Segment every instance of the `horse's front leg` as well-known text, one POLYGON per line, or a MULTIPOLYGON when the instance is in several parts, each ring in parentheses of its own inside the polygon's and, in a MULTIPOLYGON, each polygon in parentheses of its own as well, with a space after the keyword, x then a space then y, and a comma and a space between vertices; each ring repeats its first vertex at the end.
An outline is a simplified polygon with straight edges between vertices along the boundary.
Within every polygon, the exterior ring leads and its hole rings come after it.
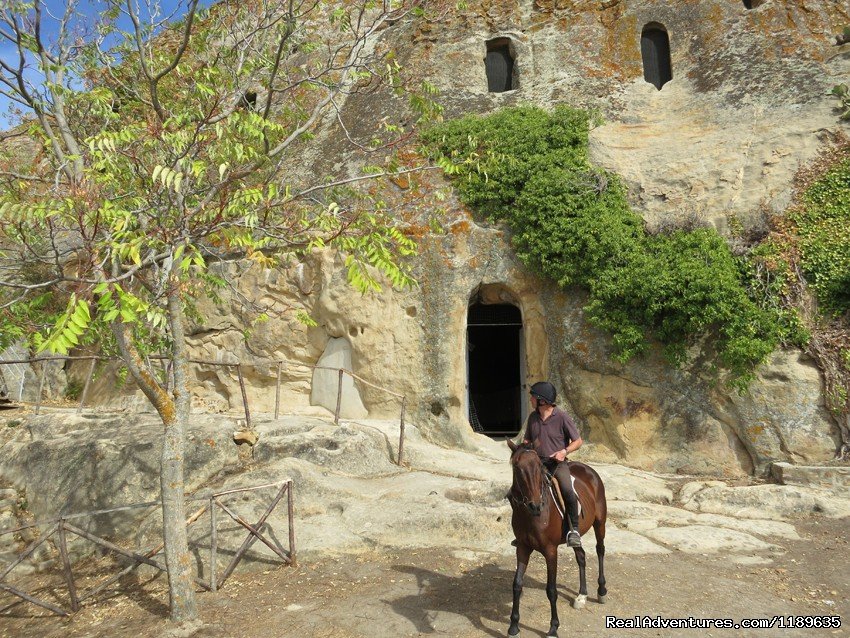
POLYGON ((550 627, 546 637, 556 638, 559 625, 559 620, 557 612, 557 599, 558 595, 557 588, 557 577, 558 555, 557 556, 558 545, 553 545, 545 557, 547 566, 547 578, 546 593, 550 603, 551 614, 550 627))
POLYGON ((586 569, 586 558, 585 549, 579 547, 574 548, 576 559, 579 569, 580 582, 579 585, 579 592, 573 603, 573 608, 578 609, 584 608, 587 598, 586 569))
POLYGON ((530 548, 519 543, 516 550, 517 566, 513 583, 513 603, 508 634, 509 636, 514 637, 519 636, 519 603, 523 587, 523 580, 531 552, 530 548))

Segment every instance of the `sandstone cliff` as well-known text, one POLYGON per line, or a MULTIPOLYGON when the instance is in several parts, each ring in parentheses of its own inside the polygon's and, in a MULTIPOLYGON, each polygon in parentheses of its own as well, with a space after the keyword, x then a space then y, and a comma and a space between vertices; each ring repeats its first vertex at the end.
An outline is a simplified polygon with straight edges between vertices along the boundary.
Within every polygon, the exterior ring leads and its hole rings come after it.
MULTIPOLYGON (((409 233, 420 238, 416 289, 361 295, 348 288, 338 256, 319 252, 271 271, 240 262, 222 266, 238 284, 239 293, 281 312, 269 322, 252 326, 238 295, 225 296, 222 306, 200 300, 201 319, 189 328, 193 354, 204 359, 244 362, 253 410, 272 411, 277 361, 284 360, 283 405, 305 408, 320 382, 304 364, 316 364, 330 344, 347 355, 356 374, 408 396, 410 415, 426 437, 447 445, 470 446, 466 315, 471 301, 516 305, 522 313, 522 384, 548 376, 557 386, 565 408, 575 416, 594 457, 654 470, 733 475, 763 472, 772 460, 814 463, 831 459, 839 437, 824 407, 820 375, 811 361, 797 351, 777 352, 746 395, 737 395, 709 379, 700 355, 685 369, 673 370, 656 354, 624 366, 612 363, 607 339, 583 320, 581 293, 559 290, 528 272, 514 257, 504 230, 472 217, 452 196, 443 180, 431 175, 414 194, 402 183, 392 197, 408 201, 409 233), (295 318, 295 310, 305 310, 318 324, 309 328, 295 318)), ((605 122, 591 133, 593 160, 626 179, 633 204, 651 226, 694 215, 724 231, 732 219, 757 230, 765 212, 782 212, 790 200, 793 175, 842 129, 827 89, 850 74, 850 45, 834 46, 832 37, 850 22, 850 10, 841 2, 769 0, 750 10, 735 0, 635 1, 528 0, 472 3, 388 28, 383 35, 409 70, 439 87, 448 117, 526 103, 547 107, 563 103, 599 111, 605 122), (673 79, 658 90, 642 78, 641 29, 655 22, 669 35, 673 79), (484 61, 487 40, 509 38, 514 64, 514 91, 488 93, 484 61)), ((220 368, 195 367, 196 409, 237 410, 241 396, 235 375, 220 368)), ((329 121, 304 156, 303 167, 356 172, 343 135, 329 121)), ((352 96, 341 109, 343 120, 353 123, 368 113, 405 125, 404 107, 391 96, 352 96)), ((360 384, 351 389, 371 417, 390 418, 398 415, 399 403, 373 387, 360 384)), ((113 394, 109 379, 101 380, 98 394, 104 401, 113 394)))

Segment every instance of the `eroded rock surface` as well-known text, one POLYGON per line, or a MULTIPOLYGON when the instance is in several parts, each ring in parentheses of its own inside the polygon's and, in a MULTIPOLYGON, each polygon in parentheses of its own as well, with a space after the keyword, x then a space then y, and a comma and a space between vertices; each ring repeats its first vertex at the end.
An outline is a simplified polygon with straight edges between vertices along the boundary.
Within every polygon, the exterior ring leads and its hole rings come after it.
MULTIPOLYGON (((594 460, 623 463, 646 470, 730 478, 765 474, 773 461, 813 465, 831 459, 840 440, 824 406, 821 378, 815 366, 798 351, 777 352, 742 397, 710 376, 710 362, 697 351, 690 365, 675 371, 656 351, 625 366, 612 363, 610 341, 585 321, 581 292, 559 290, 528 271, 514 255, 504 229, 469 215, 445 181, 431 172, 414 188, 403 179, 385 194, 420 247, 413 266, 420 285, 412 290, 359 294, 348 286, 342 257, 320 250, 268 270, 252 262, 219 263, 217 273, 234 286, 222 289, 220 306, 201 298, 187 332, 193 359, 242 364, 252 410, 272 412, 281 368, 280 404, 291 410, 306 410, 318 388, 310 365, 315 365, 331 342, 348 341, 352 370, 376 386, 353 382, 345 396, 360 395, 349 415, 397 419, 401 402, 380 387, 407 396, 407 413, 428 440, 466 450, 476 448, 469 422, 466 325, 469 302, 514 304, 522 311, 522 385, 547 377, 557 386, 564 406, 575 416, 594 460), (269 307, 269 321, 255 323, 246 298, 269 307), (299 311, 313 318, 315 327, 298 319, 299 311)), ((589 2, 541 1, 468 3, 393 24, 380 34, 410 74, 438 86, 449 117, 526 103, 548 108, 565 103, 601 112, 604 121, 590 133, 592 160, 625 178, 632 203, 652 230, 683 223, 711 223, 723 232, 734 226, 756 235, 764 231, 764 212, 782 213, 789 202, 795 173, 842 129, 830 87, 850 77, 850 45, 834 46, 834 35, 850 22, 850 11, 844 3, 770 0, 750 10, 730 0, 589 2), (659 90, 644 80, 640 33, 650 22, 662 25, 671 43, 672 80, 659 90), (508 37, 516 69, 512 91, 489 94, 483 60, 488 39, 508 37)), ((356 175, 361 171, 348 140, 332 117, 298 158, 298 169, 313 178, 328 172, 356 175)), ((239 410, 242 400, 235 368, 193 365, 191 389, 196 410, 215 413, 239 410)), ((356 135, 359 120, 376 117, 403 128, 411 124, 402 100, 388 93, 354 94, 340 104, 339 116, 356 135)), ((92 385, 91 400, 135 410, 145 405, 131 390, 117 390, 114 372, 105 371, 92 385)), ((31 396, 38 375, 29 373, 28 390, 31 396)), ((68 372, 79 380, 81 364, 68 372)))
MULTIPOLYGON (((474 437, 475 451, 464 452, 428 443, 415 426, 408 426, 405 467, 396 466, 399 430, 396 421, 345 421, 337 427, 325 417, 289 416, 276 420, 260 416, 255 424, 259 439, 247 461, 230 438, 233 420, 216 416, 193 419, 187 446, 187 486, 200 500, 188 502, 189 513, 205 503, 209 494, 293 479, 297 549, 302 556, 328 552, 355 552, 378 548, 441 547, 510 554, 511 511, 505 497, 511 483, 507 446, 484 437, 474 437)), ((615 465, 594 464, 608 489, 609 516, 606 546, 609 553, 646 554, 679 551, 770 557, 797 538, 793 520, 803 516, 850 516, 850 500, 831 495, 828 504, 822 491, 797 486, 761 485, 732 487, 718 481, 682 481, 681 477, 648 473, 615 465)), ((6 485, 0 509, 7 524, 19 522, 21 498, 26 498, 28 516, 42 520, 65 514, 156 499, 160 427, 153 415, 89 418, 59 413, 26 418, 21 426, 3 432, 0 479, 6 485)), ((153 508, 76 520, 80 526, 110 539, 130 540, 142 549, 159 543, 159 512, 153 508)), ((278 488, 269 487, 257 492, 236 493, 223 497, 225 503, 248 521, 258 521, 278 488)), ((245 537, 246 532, 220 512, 218 527, 219 550, 224 561, 245 537)), ((190 528, 191 545, 202 575, 209 555, 209 518, 206 514, 190 528)), ((285 500, 270 517, 264 535, 286 546, 288 534, 285 500)), ((269 549, 256 542, 245 568, 264 568, 273 557, 269 549)), ((75 558, 93 552, 93 545, 73 538, 70 549, 75 558)), ((16 536, 0 548, 9 558, 27 539, 16 536)), ((55 563, 55 552, 50 543, 37 564, 43 569, 55 563)), ((584 545, 593 548, 593 534, 587 534, 584 545)))

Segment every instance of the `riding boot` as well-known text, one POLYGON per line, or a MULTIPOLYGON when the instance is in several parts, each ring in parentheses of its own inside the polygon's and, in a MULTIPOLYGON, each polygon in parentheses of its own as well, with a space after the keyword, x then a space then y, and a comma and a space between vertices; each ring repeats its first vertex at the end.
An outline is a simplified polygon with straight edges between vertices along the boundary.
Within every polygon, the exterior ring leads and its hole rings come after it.
POLYGON ((581 537, 579 531, 579 525, 578 508, 577 499, 573 493, 572 498, 568 499, 566 504, 567 514, 564 518, 562 531, 567 544, 570 547, 576 548, 581 547, 581 537))

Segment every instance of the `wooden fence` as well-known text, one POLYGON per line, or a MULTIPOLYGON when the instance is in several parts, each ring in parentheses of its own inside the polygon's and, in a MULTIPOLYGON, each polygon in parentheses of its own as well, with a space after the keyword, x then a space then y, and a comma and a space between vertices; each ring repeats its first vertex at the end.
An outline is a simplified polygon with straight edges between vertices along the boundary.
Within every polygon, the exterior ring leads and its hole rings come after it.
MULTIPOLYGON (((278 419, 280 410, 280 393, 282 378, 282 369, 284 365, 307 368, 315 370, 329 370, 338 372, 338 380, 336 404, 334 414, 334 423, 339 424, 342 400, 343 379, 346 374, 363 384, 382 391, 400 400, 400 421, 399 450, 396 464, 401 466, 403 460, 406 406, 406 396, 370 382, 347 369, 313 365, 280 360, 275 362, 277 366, 274 419, 278 419)), ((41 406, 45 376, 45 364, 50 361, 64 360, 79 361, 91 360, 77 410, 80 414, 84 407, 91 382, 94 375, 96 363, 100 361, 115 361, 121 359, 116 357, 88 356, 48 356, 31 359, 9 360, 0 360, 0 365, 41 364, 41 373, 34 413, 39 414, 41 406)), ((239 362, 233 363, 193 359, 189 359, 190 363, 204 365, 235 368, 240 388, 246 425, 249 430, 252 426, 251 415, 243 372, 243 364, 239 362)), ((162 362, 165 388, 168 392, 171 376, 171 361, 165 356, 149 356, 149 360, 162 362)))
MULTIPOLYGON (((164 572, 167 568, 155 557, 165 548, 162 543, 145 551, 136 552, 124 548, 82 529, 69 521, 93 516, 162 505, 156 501, 61 516, 55 519, 33 523, 0 532, 0 536, 47 524, 47 531, 34 541, 10 564, 0 571, 0 588, 19 598, 63 616, 78 610, 82 602, 93 597, 142 564, 148 565, 164 572), (53 537, 59 551, 69 602, 68 609, 44 600, 5 581, 8 575, 40 546, 53 537), (84 591, 78 591, 68 549, 68 534, 73 534, 132 561, 118 573, 84 591)), ((246 553, 257 540, 261 541, 288 565, 295 565, 296 561, 292 480, 224 491, 205 496, 187 497, 187 502, 204 501, 203 505, 188 518, 186 523, 189 527, 209 511, 210 515, 209 579, 194 578, 197 584, 211 591, 217 591, 231 575, 246 553), (217 569, 218 539, 218 511, 223 512, 247 531, 246 537, 220 576, 217 569), (252 525, 222 501, 225 497, 239 493, 252 492, 273 487, 279 488, 261 517, 252 525), (269 540, 262 533, 267 520, 285 495, 287 499, 288 537, 289 550, 280 546, 276 539, 269 540)))

